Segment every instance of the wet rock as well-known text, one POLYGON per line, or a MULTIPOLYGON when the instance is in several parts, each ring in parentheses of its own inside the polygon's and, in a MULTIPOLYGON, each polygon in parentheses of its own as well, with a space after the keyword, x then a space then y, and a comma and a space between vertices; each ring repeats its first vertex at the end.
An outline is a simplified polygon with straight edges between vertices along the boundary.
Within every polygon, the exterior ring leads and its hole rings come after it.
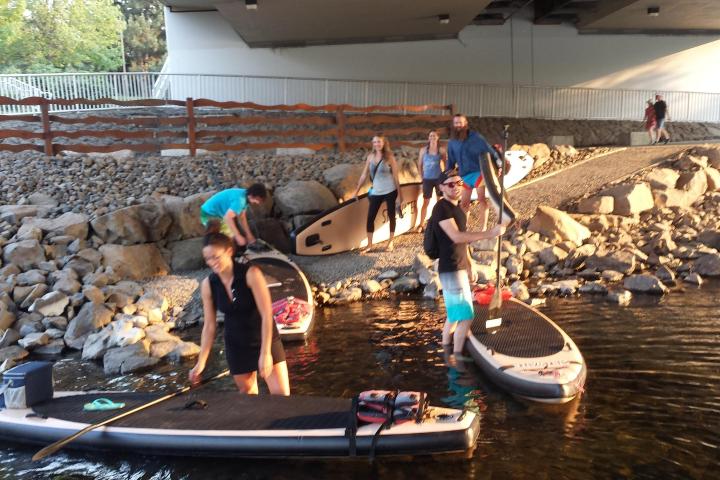
POLYGON ((430 280, 426 283, 423 292, 423 298, 431 299, 435 300, 435 299, 439 298, 441 289, 439 278, 435 273, 430 280))
MULTIPOLYGON (((127 373, 132 368, 137 366, 150 365, 150 363, 145 363, 144 360, 150 359, 149 354, 150 340, 144 340, 135 344, 125 347, 109 349, 104 355, 103 360, 104 370, 106 374, 110 374, 127 373), (128 365, 127 369, 123 368, 126 362, 128 365)), ((156 364, 159 359, 153 358, 154 362, 152 365, 156 364)))
POLYGON ((393 291, 400 293, 407 293, 416 291, 420 287, 420 283, 418 279, 413 277, 408 276, 404 276, 395 280, 390 288, 393 291))
POLYGON ((150 349, 150 356, 158 358, 164 358, 169 354, 181 343, 180 339, 171 341, 155 342, 151 344, 150 349))
POLYGON ((655 276, 662 282, 666 284, 671 284, 675 282, 675 273, 671 269, 664 265, 662 265, 655 271, 655 276))
POLYGON ((600 282, 595 281, 593 282, 589 282, 583 285, 579 289, 579 293, 594 294, 607 294, 608 289, 605 285, 600 282))
POLYGON ((571 295, 575 294, 579 286, 578 280, 573 279, 569 280, 564 280, 555 282, 548 284, 542 285, 538 288, 539 292, 543 295, 553 294, 562 295, 571 295))
POLYGON ((375 280, 370 279, 363 281, 360 285, 360 287, 363 292, 367 294, 372 294, 382 290, 382 287, 379 282, 375 280))
POLYGON ((638 292, 656 294, 663 294, 668 292, 668 289, 658 278, 651 274, 636 274, 625 278, 623 285, 626 289, 634 292, 638 292))
POLYGON ((632 298, 632 292, 625 290, 613 290, 608 292, 607 299, 609 301, 617 304, 621 306, 625 306, 629 305, 632 298))
POLYGON ((683 282, 698 286, 701 286, 703 282, 701 276, 696 273, 690 273, 683 278, 683 282))
POLYGON ((362 298, 362 290, 358 287, 352 287, 338 292, 329 301, 331 304, 338 305, 350 303, 358 301, 362 298))
POLYGON ((183 359, 193 357, 198 355, 200 351, 200 346, 192 342, 183 341, 179 343, 167 357, 170 361, 177 362, 183 359))

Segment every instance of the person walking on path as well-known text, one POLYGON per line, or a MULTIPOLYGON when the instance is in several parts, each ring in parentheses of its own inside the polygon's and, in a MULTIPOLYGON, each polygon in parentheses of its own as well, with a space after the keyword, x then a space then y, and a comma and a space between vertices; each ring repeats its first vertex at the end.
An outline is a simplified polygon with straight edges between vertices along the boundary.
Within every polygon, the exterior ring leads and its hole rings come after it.
POLYGON ((442 344, 445 346, 453 344, 453 361, 463 360, 462 353, 467 335, 474 317, 472 294, 470 289, 471 263, 467 244, 478 240, 494 238, 504 233, 505 227, 499 224, 487 231, 466 231, 467 216, 459 204, 463 189, 463 180, 455 168, 442 172, 438 180, 443 197, 435 204, 427 229, 432 228, 439 250, 438 272, 445 304, 447 317, 442 334, 442 344))
POLYGON ((656 93, 654 107, 657 125, 657 144, 662 141, 666 145, 670 140, 670 136, 665 126, 667 121, 670 121, 669 111, 666 103, 663 99, 662 95, 656 93))
POLYGON ((234 245, 232 239, 220 232, 220 223, 215 220, 209 222, 208 229, 204 239, 203 256, 212 273, 201 282, 201 297, 203 305, 204 321, 201 337, 201 348, 196 364, 189 373, 189 379, 194 384, 199 382, 212 348, 217 328, 216 310, 220 310, 225 315, 224 326, 225 356, 232 376, 239 391, 246 394, 258 394, 257 374, 265 380, 271 394, 288 396, 290 392, 288 373, 284 350, 273 318, 271 296, 263 274, 258 267, 234 261, 234 245))
POLYGON ((453 117, 451 129, 451 137, 447 147, 448 155, 448 168, 457 167, 464 184, 460 204, 461 208, 468 215, 473 188, 477 190, 479 224, 483 230, 486 228, 488 215, 488 204, 485 194, 485 190, 479 162, 480 156, 489 153, 496 162, 500 161, 498 154, 478 132, 469 130, 467 117, 458 113, 453 117))
POLYGON ((366 179, 369 175, 372 186, 368 194, 369 208, 366 222, 367 244, 363 251, 369 250, 373 244, 373 238, 376 217, 382 204, 386 203, 387 215, 389 220, 390 234, 389 241, 386 247, 386 251, 393 251, 393 242, 396 223, 396 206, 402 205, 402 198, 400 190, 398 166, 387 139, 383 136, 377 135, 372 138, 372 151, 368 155, 354 195, 356 201, 359 192, 366 179))
POLYGON ((256 241, 248 225, 246 213, 249 204, 261 204, 267 197, 267 191, 264 185, 256 182, 247 189, 237 188, 226 189, 215 194, 203 203, 200 210, 200 221, 205 228, 213 220, 220 222, 222 233, 232 237, 239 247, 244 247, 256 241), (243 231, 238 228, 238 220, 243 231))
POLYGON ((647 101, 647 106, 644 113, 644 117, 643 121, 645 126, 646 131, 648 132, 650 143, 651 145, 656 143, 656 118, 654 105, 651 99, 647 101))
POLYGON ((439 142, 440 136, 436 130, 431 130, 428 135, 428 143, 420 149, 417 164, 419 173, 422 179, 422 193, 423 195, 422 206, 420 210, 420 223, 418 227, 418 231, 423 231, 428 206, 434 190, 438 199, 441 195, 437 183, 440 173, 444 170, 447 156, 447 152, 445 148, 441 147, 439 142))

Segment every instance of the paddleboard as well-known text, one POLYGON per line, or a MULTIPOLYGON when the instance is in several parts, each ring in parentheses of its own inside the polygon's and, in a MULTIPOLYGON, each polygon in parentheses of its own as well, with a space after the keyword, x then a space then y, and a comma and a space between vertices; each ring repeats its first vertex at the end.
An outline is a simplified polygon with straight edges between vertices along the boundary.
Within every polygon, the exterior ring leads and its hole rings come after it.
MULTIPOLYGON (((294 255, 330 255, 367 246, 366 222, 369 205, 367 194, 362 194, 357 201, 351 200, 323 212, 306 224, 291 233, 291 241, 294 255)), ((396 216, 396 224, 395 235, 398 236, 410 231, 420 225, 418 202, 422 202, 422 192, 421 183, 401 185, 403 202, 401 206, 403 217, 396 216)), ((389 239, 389 217, 385 204, 383 203, 375 220, 374 243, 379 243, 389 239)), ((432 203, 427 210, 426 221, 432 211, 432 203)))
POLYGON ((264 275, 269 288, 273 305, 273 313, 282 341, 292 341, 305 339, 313 323, 315 311, 312 289, 305 275, 296 264, 286 256, 259 239, 255 244, 247 249, 244 255, 245 259, 260 268, 264 275))
POLYGON ((583 392, 587 370, 582 354, 569 336, 548 317, 517 299, 511 298, 502 303, 500 319, 490 319, 488 305, 475 303, 475 316, 465 345, 475 362, 489 379, 513 395, 530 400, 547 403, 566 403, 583 392))
MULTIPOLYGON (((512 150, 505 153, 506 168, 502 180, 505 186, 506 191, 518 183, 531 172, 534 164, 534 159, 524 151, 518 150, 512 150)), ((482 174, 485 180, 486 192, 486 197, 490 200, 494 207, 498 213, 501 199, 501 183, 497 168, 494 162, 488 160, 484 155, 479 159, 482 174)), ((507 224, 515 220, 516 214, 506 199, 504 206, 503 223, 507 224)), ((477 200, 477 193, 474 189, 470 200, 477 200)))
MULTIPOLYGON (((236 391, 215 392, 204 389, 197 389, 185 394, 169 399, 82 435, 66 445, 65 449, 104 450, 125 455, 131 452, 146 455, 162 455, 208 457, 269 457, 282 458, 411 455, 472 452, 479 433, 479 416, 470 411, 428 406, 419 421, 394 423, 378 432, 380 423, 357 424, 351 400, 340 398, 262 395, 238 395, 236 391), (376 446, 371 446, 377 433, 376 446)), ((30 408, 0 410, 0 438, 9 442, 44 446, 67 437, 84 428, 140 406, 164 396, 158 393, 120 392, 55 392, 54 397, 30 408), (124 405, 121 409, 106 411, 85 411, 83 406, 101 398, 124 405)))

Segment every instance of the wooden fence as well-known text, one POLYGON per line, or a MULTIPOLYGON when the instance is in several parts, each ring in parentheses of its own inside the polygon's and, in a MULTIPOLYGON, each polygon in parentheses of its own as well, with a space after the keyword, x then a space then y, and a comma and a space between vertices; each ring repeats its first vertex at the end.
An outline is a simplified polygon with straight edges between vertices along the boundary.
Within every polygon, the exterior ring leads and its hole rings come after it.
POLYGON ((0 115, 0 151, 20 152, 31 149, 52 156, 64 151, 83 153, 128 150, 139 152, 159 152, 166 149, 184 149, 193 157, 199 149, 210 151, 231 151, 286 148, 305 148, 314 150, 335 149, 340 152, 358 148, 369 148, 369 138, 380 131, 390 138, 393 145, 416 145, 420 141, 426 141, 428 127, 438 129, 445 135, 454 110, 452 105, 390 106, 357 107, 350 105, 263 105, 247 102, 219 102, 205 99, 167 100, 145 100, 123 101, 106 98, 92 100, 84 98, 65 99, 34 97, 16 99, 0 96, 0 105, 39 106, 40 114, 0 115), (143 113, 120 116, 49 114, 51 105, 70 107, 78 105, 111 105, 119 107, 175 107, 166 116, 143 113), (2 129, 2 122, 18 122, 23 128, 2 129), (95 139, 96 143, 67 143, 78 139, 95 139), (102 128, 87 128, 93 124, 102 124, 102 128), (53 124, 60 124, 62 129, 53 129, 53 124), (68 128, 67 125, 79 125, 79 129, 68 128), (269 112, 281 112, 286 115, 277 115, 269 112), (18 140, 33 140, 23 144, 18 140), (277 141, 277 137, 291 141, 277 141))

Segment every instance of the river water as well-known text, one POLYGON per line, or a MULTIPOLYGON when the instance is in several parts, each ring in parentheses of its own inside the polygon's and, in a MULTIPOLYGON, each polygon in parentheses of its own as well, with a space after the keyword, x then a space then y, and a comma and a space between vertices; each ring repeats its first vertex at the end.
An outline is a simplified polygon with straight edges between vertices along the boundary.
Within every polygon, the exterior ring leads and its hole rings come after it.
MULTIPOLYGON (((364 461, 231 460, 145 457, 121 452, 86 454, 67 450, 33 464, 29 459, 36 449, 0 443, 0 478, 111 479, 241 479, 408 478, 499 479, 514 478, 591 479, 707 479, 720 477, 720 287, 717 283, 664 297, 637 297, 629 307, 621 308, 594 298, 549 299, 542 311, 556 321, 577 343, 589 366, 585 395, 568 404, 555 407, 518 401, 484 381, 472 364, 463 373, 446 367, 439 344, 442 312, 434 302, 406 297, 322 310, 307 343, 286 347, 293 394, 349 397, 368 388, 399 388, 429 391, 431 403, 453 406, 467 405, 482 412, 480 439, 472 458, 423 458, 412 460, 379 460, 373 466, 364 461)), ((115 390, 170 391, 183 384, 189 365, 167 365, 148 374, 106 379, 99 365, 66 358, 55 364, 56 390, 96 387, 115 390)), ((226 369, 216 349, 208 374, 226 369)), ((230 380, 222 379, 203 388, 234 390, 230 380)), ((199 329, 190 333, 197 340, 199 329)))

